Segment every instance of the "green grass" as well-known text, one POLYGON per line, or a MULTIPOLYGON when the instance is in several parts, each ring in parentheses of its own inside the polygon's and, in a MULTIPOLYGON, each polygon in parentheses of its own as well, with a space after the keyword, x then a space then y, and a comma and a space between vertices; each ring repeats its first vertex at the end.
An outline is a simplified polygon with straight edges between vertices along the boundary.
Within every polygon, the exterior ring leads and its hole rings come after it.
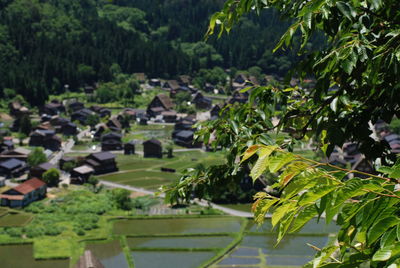
POLYGON ((17 227, 26 225, 32 218, 32 215, 24 213, 12 214, 9 213, 1 217, 0 218, 0 227, 17 227))
POLYGON ((120 172, 99 176, 100 179, 133 186, 154 190, 158 189, 162 185, 169 184, 177 179, 185 169, 193 167, 199 164, 203 164, 207 166, 213 164, 221 164, 225 161, 223 153, 220 152, 216 153, 205 152, 194 150, 195 151, 183 152, 176 152, 173 158, 164 158, 160 159, 154 158, 146 158, 136 155, 117 155, 117 161, 120 172), (160 172, 161 167, 176 169, 177 173, 160 172))
POLYGON ((244 204, 226 204, 220 205, 227 208, 234 209, 240 211, 247 212, 251 212, 252 203, 248 203, 244 204))
POLYGON ((61 239, 57 237, 43 237, 35 240, 34 245, 34 255, 35 259, 46 259, 53 258, 51 259, 62 258, 69 258, 72 254, 73 248, 80 248, 78 242, 71 239, 61 239))

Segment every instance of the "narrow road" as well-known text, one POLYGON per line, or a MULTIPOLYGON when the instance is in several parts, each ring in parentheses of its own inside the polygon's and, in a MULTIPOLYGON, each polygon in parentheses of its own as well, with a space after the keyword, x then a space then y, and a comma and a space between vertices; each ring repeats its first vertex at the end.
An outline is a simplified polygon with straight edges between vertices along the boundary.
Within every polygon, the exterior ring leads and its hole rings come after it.
MULTIPOLYGON (((251 218, 253 218, 253 214, 250 212, 245 212, 232 209, 221 206, 204 200, 200 200, 197 199, 193 201, 201 206, 205 207, 209 207, 210 206, 213 208, 220 210, 229 215, 240 217, 251 218)), ((155 192, 136 187, 116 183, 102 180, 99 180, 100 184, 113 188, 119 188, 146 194, 151 195, 155 195, 155 192)), ((166 194, 162 193, 161 192, 158 196, 164 198, 166 194)), ((266 215, 267 218, 271 217, 271 215, 266 215)))

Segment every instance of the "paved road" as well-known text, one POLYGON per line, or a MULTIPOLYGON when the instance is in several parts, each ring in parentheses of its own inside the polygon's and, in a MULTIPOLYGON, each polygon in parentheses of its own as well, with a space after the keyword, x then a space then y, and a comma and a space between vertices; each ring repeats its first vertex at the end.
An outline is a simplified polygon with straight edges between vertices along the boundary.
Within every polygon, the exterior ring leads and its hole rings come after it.
MULTIPOLYGON (((232 209, 221 206, 204 200, 200 200, 196 199, 194 202, 202 206, 207 207, 211 206, 213 208, 218 209, 229 215, 240 217, 253 218, 253 214, 249 212, 245 212, 232 209)), ((136 187, 116 183, 102 180, 100 180, 100 184, 113 188, 118 188, 125 189, 130 191, 134 191, 150 195, 155 195, 155 192, 136 187)), ((164 198, 165 196, 166 195, 162 193, 157 196, 159 196, 164 198)), ((270 215, 265 216, 270 218, 270 215)))

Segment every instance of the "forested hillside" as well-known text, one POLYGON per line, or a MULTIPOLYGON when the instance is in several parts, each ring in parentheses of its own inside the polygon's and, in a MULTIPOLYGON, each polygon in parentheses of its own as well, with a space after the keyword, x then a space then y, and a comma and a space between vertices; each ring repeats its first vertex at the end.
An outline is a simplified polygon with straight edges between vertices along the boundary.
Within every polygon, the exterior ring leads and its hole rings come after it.
POLYGON ((85 84, 90 84, 96 81, 109 81, 112 77, 111 65, 117 63, 125 73, 142 72, 155 77, 171 77, 178 74, 191 74, 202 68, 218 67, 245 69, 256 65, 261 67, 265 72, 283 75, 295 58, 295 53, 284 55, 272 55, 271 50, 287 25, 279 21, 279 15, 271 10, 267 10, 259 17, 250 17, 243 19, 241 23, 230 35, 218 40, 203 41, 210 15, 221 8, 223 1, 207 0, 117 0, 113 1, 89 0, 0 0, 0 87, 3 97, 7 97, 8 88, 15 90, 33 104, 42 104, 50 94, 63 92, 65 83, 73 91, 85 84))

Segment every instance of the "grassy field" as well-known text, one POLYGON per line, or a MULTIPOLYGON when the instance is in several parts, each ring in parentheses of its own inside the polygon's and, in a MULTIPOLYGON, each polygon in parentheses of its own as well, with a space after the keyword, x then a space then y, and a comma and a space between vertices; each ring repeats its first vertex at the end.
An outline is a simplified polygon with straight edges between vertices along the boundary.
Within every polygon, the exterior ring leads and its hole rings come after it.
POLYGON ((137 155, 130 156, 128 155, 117 155, 117 161, 119 169, 119 172, 111 174, 107 174, 99 177, 100 179, 133 186, 154 190, 158 189, 162 185, 166 185, 176 180, 186 168, 194 167, 199 164, 203 164, 206 165, 222 163, 225 161, 222 153, 211 153, 199 151, 190 151, 188 152, 179 152, 175 153, 173 158, 165 158, 161 159, 149 158, 144 158, 137 155), (176 169, 176 173, 161 172, 162 167, 167 168, 176 169))
POLYGON ((32 218, 32 215, 24 213, 18 213, 14 214, 8 213, 0 217, 0 227, 9 227, 22 226, 26 225, 32 218))

